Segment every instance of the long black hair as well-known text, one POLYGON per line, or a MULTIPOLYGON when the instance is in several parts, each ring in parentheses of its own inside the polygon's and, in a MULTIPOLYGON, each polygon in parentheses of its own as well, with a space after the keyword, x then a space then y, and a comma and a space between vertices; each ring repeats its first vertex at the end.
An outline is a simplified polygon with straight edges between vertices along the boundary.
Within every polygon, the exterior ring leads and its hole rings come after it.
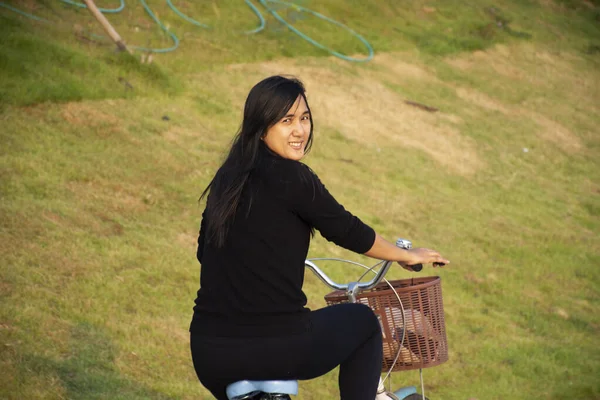
MULTIPOLYGON (((208 196, 204 216, 207 220, 206 228, 206 239, 213 243, 218 247, 223 247, 228 231, 229 226, 237 211, 243 191, 259 159, 260 146, 264 144, 260 141, 266 134, 268 129, 284 117, 300 95, 303 97, 307 104, 304 85, 301 81, 293 77, 271 76, 256 84, 250 91, 245 103, 242 125, 234 139, 228 155, 212 180, 201 195, 200 200, 208 196)), ((311 127, 310 133, 305 148, 305 155, 311 149, 313 135, 313 122, 309 107, 311 127)))

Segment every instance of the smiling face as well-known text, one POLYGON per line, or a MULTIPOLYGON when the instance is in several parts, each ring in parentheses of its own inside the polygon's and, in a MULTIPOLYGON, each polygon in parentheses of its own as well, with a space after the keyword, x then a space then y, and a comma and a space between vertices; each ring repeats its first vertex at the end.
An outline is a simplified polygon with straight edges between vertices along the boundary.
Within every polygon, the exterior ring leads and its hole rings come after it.
POLYGON ((311 133, 311 125, 310 112, 303 96, 298 96, 291 108, 287 111, 285 116, 270 127, 263 139, 269 149, 284 158, 298 161, 302 159, 304 155, 305 149, 311 133))

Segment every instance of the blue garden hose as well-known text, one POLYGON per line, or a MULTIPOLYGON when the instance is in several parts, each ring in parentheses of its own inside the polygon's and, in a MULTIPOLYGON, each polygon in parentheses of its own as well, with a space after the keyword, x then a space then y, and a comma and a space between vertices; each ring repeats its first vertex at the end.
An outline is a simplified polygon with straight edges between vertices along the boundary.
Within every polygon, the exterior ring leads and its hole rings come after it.
MULTIPOLYGON (((125 7, 125 5, 124 0, 120 0, 120 5, 118 8, 112 9, 107 9, 99 8, 97 9, 103 13, 118 13, 122 11, 125 7)), ((87 5, 84 3, 80 3, 70 0, 61 0, 62 2, 75 6, 82 8, 87 8, 87 5)))
MULTIPOLYGON (((266 22, 264 18, 258 9, 249 0, 245 0, 245 2, 254 12, 260 20, 260 25, 258 28, 245 32, 247 34, 253 34, 258 32, 264 29, 266 22)), ((203 24, 184 14, 174 6, 171 0, 166 0, 170 8, 179 16, 194 25, 204 28, 209 28, 208 24, 203 24)))
POLYGON ((266 24, 266 22, 264 18, 261 13, 256 6, 248 0, 245 0, 245 2, 254 12, 259 18, 260 22, 260 26, 257 28, 253 30, 245 32, 247 33, 245 34, 252 34, 257 33, 263 30, 266 24))
POLYGON ((142 51, 148 52, 161 53, 165 53, 173 51, 179 46, 179 40, 175 34, 167 29, 154 14, 147 4, 146 4, 145 0, 139 0, 142 4, 146 11, 155 22, 159 25, 162 30, 170 36, 174 43, 173 47, 163 49, 159 49, 147 48, 136 46, 130 46, 131 48, 142 51))
POLYGON ((366 62, 371 60, 374 56, 374 52, 370 44, 360 35, 345 25, 319 13, 292 3, 290 3, 278 0, 259 0, 262 5, 279 21, 303 39, 315 46, 322 49, 339 58, 353 62, 366 62), (358 59, 344 55, 325 46, 306 35, 291 25, 274 10, 268 6, 268 2, 288 5, 293 7, 296 9, 308 12, 324 20, 340 27, 348 31, 362 42, 366 46, 369 53, 367 57, 358 59))
POLYGON ((1 2, 0 3, 0 7, 3 7, 19 14, 32 19, 39 21, 46 21, 45 19, 41 18, 29 13, 20 10, 10 6, 1 2))
MULTIPOLYGON (((366 62, 371 60, 374 55, 373 47, 360 35, 345 25, 324 15, 304 7, 291 3, 279 0, 258 0, 267 10, 276 19, 290 30, 306 41, 319 48, 326 51, 332 55, 347 61, 354 62, 366 62), (342 28, 349 32, 363 43, 367 49, 368 55, 364 58, 356 58, 347 56, 336 51, 318 42, 300 31, 289 23, 274 10, 268 3, 274 3, 286 5, 311 14, 317 17, 342 28)), ((135 46, 130 46, 130 48, 145 52, 164 53, 170 52, 176 50, 179 45, 179 40, 175 34, 165 27, 155 15, 147 4, 145 0, 139 0, 147 13, 173 41, 173 46, 166 48, 158 49, 135 46)), ((244 1, 260 19, 260 26, 244 33, 248 34, 253 34, 261 31, 265 28, 266 22, 259 9, 249 0, 244 1)), ((178 16, 195 25, 204 28, 208 28, 208 25, 199 22, 184 14, 175 7, 171 0, 166 0, 167 4, 178 16)), ((50 22, 44 19, 17 9, 1 2, 0 6, 29 18, 40 21, 50 22)), ((124 0, 120 0, 120 6, 113 9, 98 9, 104 13, 119 13, 124 9, 125 5, 124 0)), ((82 8, 88 7, 84 4, 72 0, 61 0, 62 2, 82 8)), ((102 37, 98 35, 93 35, 96 37, 102 37)))
MULTIPOLYGON (((140 0, 146 11, 150 16, 161 28, 164 31, 170 36, 174 43, 172 47, 161 49, 148 48, 137 46, 128 46, 131 48, 145 52, 164 53, 174 51, 179 46, 179 40, 176 35, 167 29, 154 14, 144 0, 140 0)), ((13 7, 9 6, 2 2, 0 2, 0 6, 32 19, 44 22, 50 22, 50 21, 22 11, 13 7)), ((120 0, 122 5, 115 9, 98 9, 103 13, 118 13, 124 9, 124 0, 120 0)), ((63 2, 82 8, 88 8, 84 3, 77 3, 70 0, 60 0, 63 2)), ((91 34, 95 38, 106 38, 101 35, 91 34)))
POLYGON ((193 19, 179 11, 172 3, 171 0, 166 0, 170 8, 179 16, 189 22, 197 26, 205 28, 208 28, 209 26, 205 24, 203 24, 193 19))

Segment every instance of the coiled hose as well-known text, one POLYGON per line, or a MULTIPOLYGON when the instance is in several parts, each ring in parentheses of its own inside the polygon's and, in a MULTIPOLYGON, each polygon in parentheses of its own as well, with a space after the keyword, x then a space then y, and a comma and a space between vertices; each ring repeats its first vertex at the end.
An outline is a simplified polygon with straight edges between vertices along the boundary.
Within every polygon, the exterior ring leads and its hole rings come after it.
MULTIPOLYGON (((371 60, 374 56, 374 52, 372 47, 367 40, 347 26, 331 18, 310 9, 291 3, 279 0, 259 0, 260 4, 277 20, 285 26, 291 31, 314 46, 325 51, 334 56, 350 62, 366 62, 371 60), (325 21, 344 29, 364 44, 369 54, 363 58, 356 58, 345 55, 334 50, 326 46, 305 34, 296 28, 287 21, 274 9, 268 3, 282 4, 303 12, 309 13, 325 21)), ((146 12, 157 25, 170 37, 173 42, 173 46, 166 48, 151 48, 136 46, 129 46, 130 48, 144 52, 165 53, 173 51, 177 49, 180 42, 177 36, 164 25, 156 16, 148 5, 145 0, 139 0, 146 12)), ((258 27, 252 30, 244 32, 247 34, 255 34, 265 29, 266 22, 260 10, 249 0, 244 0, 259 19, 260 23, 258 27)), ((201 23, 183 13, 174 6, 171 0, 166 0, 167 4, 179 17, 196 26, 203 28, 210 28, 207 24, 201 23)), ((51 22, 47 20, 8 5, 0 1, 0 6, 26 17, 38 21, 51 22)), ((124 9, 125 5, 124 0, 120 0, 120 5, 116 8, 98 8, 103 13, 119 13, 124 9)), ((67 4, 82 8, 88 8, 85 4, 70 0, 59 0, 67 4)), ((93 35, 96 37, 103 37, 98 35, 93 35)))

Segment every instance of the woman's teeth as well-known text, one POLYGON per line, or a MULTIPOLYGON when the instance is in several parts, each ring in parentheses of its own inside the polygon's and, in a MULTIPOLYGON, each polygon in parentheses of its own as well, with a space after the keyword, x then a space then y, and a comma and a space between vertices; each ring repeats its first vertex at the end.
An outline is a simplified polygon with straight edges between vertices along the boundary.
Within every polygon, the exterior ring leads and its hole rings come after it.
POLYGON ((302 142, 289 142, 289 145, 296 150, 300 150, 302 145, 302 142))

